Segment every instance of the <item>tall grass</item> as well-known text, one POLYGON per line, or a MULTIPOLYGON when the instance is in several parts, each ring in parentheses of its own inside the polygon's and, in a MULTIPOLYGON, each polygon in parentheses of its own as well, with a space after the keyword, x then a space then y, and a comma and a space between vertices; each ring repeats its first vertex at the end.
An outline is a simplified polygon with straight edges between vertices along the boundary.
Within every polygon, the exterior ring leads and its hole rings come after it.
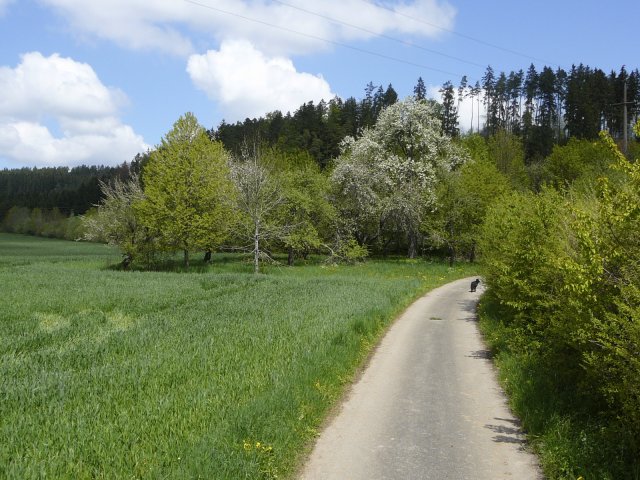
POLYGON ((221 256, 196 272, 121 272, 107 268, 118 261, 118 254, 104 246, 0 234, 0 478, 184 478, 233 479, 286 478, 292 476, 329 408, 337 401, 356 370, 391 320, 419 295, 436 286, 475 272, 468 264, 453 268, 421 261, 373 261, 354 267, 301 266, 292 268, 269 267, 265 276, 248 273, 252 267, 235 257, 221 256))

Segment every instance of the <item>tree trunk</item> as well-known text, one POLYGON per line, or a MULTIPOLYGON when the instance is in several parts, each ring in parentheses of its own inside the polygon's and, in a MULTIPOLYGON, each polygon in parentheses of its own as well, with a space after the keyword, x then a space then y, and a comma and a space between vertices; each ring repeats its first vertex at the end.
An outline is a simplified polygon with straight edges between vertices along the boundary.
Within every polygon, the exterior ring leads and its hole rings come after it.
POLYGON ((383 258, 387 258, 389 249, 389 247, 393 241, 394 240, 393 237, 389 239, 384 243, 382 252, 383 256, 383 258))
POLYGON ((294 252, 292 247, 289 247, 288 250, 288 266, 293 266, 294 262, 294 252))
POLYGON ((452 267, 453 267, 455 259, 455 249, 452 243, 449 247, 450 254, 449 261, 449 266, 452 267))
POLYGON ((212 255, 212 251, 211 250, 207 250, 205 253, 203 261, 207 264, 211 262, 212 255))
POLYGON ((256 224, 255 228, 254 237, 254 272, 255 274, 259 273, 259 258, 260 254, 259 247, 259 225, 256 224))
POLYGON ((472 243, 471 248, 469 255, 469 260, 472 264, 473 263, 475 262, 476 254, 476 244, 475 239, 472 243))
POLYGON ((189 251, 185 249, 184 252, 184 266, 187 268, 189 268, 189 251))
POLYGON ((416 236, 414 232, 410 232, 409 235, 408 257, 408 258, 413 259, 416 257, 417 249, 417 240, 416 236))
POLYGON ((123 257, 121 264, 124 270, 127 270, 133 259, 132 255, 130 253, 126 253, 123 257))

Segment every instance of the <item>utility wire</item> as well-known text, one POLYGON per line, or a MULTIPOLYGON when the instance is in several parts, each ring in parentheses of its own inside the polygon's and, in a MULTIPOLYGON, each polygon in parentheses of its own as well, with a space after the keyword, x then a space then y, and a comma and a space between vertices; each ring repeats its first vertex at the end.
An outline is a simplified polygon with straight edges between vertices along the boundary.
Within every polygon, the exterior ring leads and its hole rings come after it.
POLYGON ((419 45, 409 41, 404 40, 384 34, 373 31, 366 28, 333 18, 320 13, 305 9, 280 0, 272 0, 273 3, 277 3, 282 5, 329 21, 333 23, 342 25, 365 32, 373 36, 389 40, 414 48, 418 49, 454 60, 471 65, 485 69, 486 65, 481 64, 448 54, 419 45))
POLYGON ((523 53, 488 42, 478 38, 467 35, 415 17, 405 14, 383 4, 379 4, 372 0, 361 0, 362 2, 372 6, 386 10, 397 15, 429 26, 468 40, 508 53, 551 65, 558 67, 558 64, 523 53))
POLYGON ((458 77, 462 77, 462 74, 448 71, 409 61, 377 52, 334 41, 321 37, 305 33, 246 16, 233 12, 215 7, 193 0, 183 0, 187 3, 235 17, 251 22, 277 29, 308 38, 331 44, 388 60, 416 67, 458 77))

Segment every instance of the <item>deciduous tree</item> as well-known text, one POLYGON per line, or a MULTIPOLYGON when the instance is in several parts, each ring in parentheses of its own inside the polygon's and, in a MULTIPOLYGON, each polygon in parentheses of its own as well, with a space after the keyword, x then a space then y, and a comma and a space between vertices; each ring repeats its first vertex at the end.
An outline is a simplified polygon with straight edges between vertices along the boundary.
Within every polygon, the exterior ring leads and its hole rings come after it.
POLYGON ((179 118, 163 139, 161 145, 154 151, 144 171, 145 197, 139 208, 144 223, 161 237, 166 248, 184 251, 184 265, 189 267, 189 253, 195 250, 212 250, 218 247, 226 237, 233 214, 232 199, 235 193, 229 171, 229 156, 221 143, 210 140, 205 130, 191 112, 179 118))
POLYGON ((232 162, 231 176, 236 189, 235 205, 239 215, 236 220, 234 228, 236 236, 250 243, 245 247, 253 254, 254 273, 259 273, 261 259, 268 257, 264 249, 264 242, 281 239, 287 230, 276 214, 278 210, 285 200, 282 189, 267 160, 263 155, 258 141, 244 144, 241 156, 232 162))
POLYGON ((372 129, 365 130, 360 138, 347 137, 343 143, 343 153, 337 160, 332 179, 338 210, 352 229, 353 233, 361 244, 369 243, 379 237, 384 232, 403 235, 408 247, 408 255, 413 258, 417 252, 421 222, 424 214, 433 206, 435 199, 435 186, 440 172, 451 170, 465 161, 465 155, 451 143, 450 139, 441 133, 441 126, 436 105, 410 97, 385 109, 372 129))

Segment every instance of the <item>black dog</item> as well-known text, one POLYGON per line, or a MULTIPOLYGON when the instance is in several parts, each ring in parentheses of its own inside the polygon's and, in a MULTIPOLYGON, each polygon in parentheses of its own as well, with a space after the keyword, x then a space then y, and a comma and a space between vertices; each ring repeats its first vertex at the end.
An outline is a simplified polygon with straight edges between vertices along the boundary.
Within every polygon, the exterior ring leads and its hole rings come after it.
POLYGON ((481 280, 477 279, 471 282, 471 287, 470 291, 472 292, 476 292, 476 289, 481 280))

